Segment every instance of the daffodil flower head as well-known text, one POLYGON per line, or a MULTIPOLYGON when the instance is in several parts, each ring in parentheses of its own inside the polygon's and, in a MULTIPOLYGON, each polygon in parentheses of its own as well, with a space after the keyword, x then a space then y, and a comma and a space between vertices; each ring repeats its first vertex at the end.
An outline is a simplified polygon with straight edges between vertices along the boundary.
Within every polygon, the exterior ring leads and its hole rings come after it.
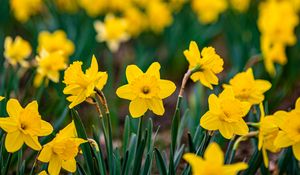
POLYGON ((41 11, 43 7, 43 1, 41 0, 10 0, 10 6, 14 14, 15 18, 19 21, 23 23, 27 22, 31 16, 35 15, 41 11))
POLYGON ((95 88, 102 90, 107 81, 108 76, 106 72, 104 72, 98 71, 98 65, 96 57, 93 55, 90 68, 88 68, 85 72, 85 74, 82 70, 82 62, 78 61, 73 62, 70 66, 66 69, 63 83, 67 84, 63 91, 64 94, 71 95, 66 99, 72 103, 68 107, 71 108, 81 103, 94 94, 95 94, 95 88))
POLYGON ((39 87, 43 81, 45 77, 47 78, 46 81, 50 80, 56 83, 58 83, 59 79, 59 72, 60 70, 64 70, 67 66, 65 58, 63 55, 62 51, 48 52, 47 50, 43 49, 39 55, 40 56, 36 56, 37 68, 37 73, 34 80, 34 85, 37 87, 39 87))
POLYGON ((108 1, 106 0, 79 0, 79 4, 86 12, 89 16, 94 17, 95 17, 101 14, 106 10, 108 3, 108 1))
POLYGON ((66 33, 62 30, 57 30, 52 33, 45 31, 40 32, 38 38, 38 49, 37 47, 38 52, 40 52, 44 49, 48 51, 49 52, 54 52, 61 51, 64 56, 68 61, 68 57, 74 53, 75 46, 74 45, 72 41, 68 39, 66 33))
POLYGON ((15 98, 8 100, 6 109, 9 116, 10 117, 0 118, 0 126, 7 134, 5 140, 5 147, 8 152, 16 152, 21 148, 24 143, 30 147, 35 150, 39 150, 42 148, 38 140, 38 136, 46 136, 52 133, 53 129, 51 124, 41 119, 41 117, 38 111, 38 105, 36 101, 30 102, 24 109, 15 98))
POLYGON ((31 48, 30 43, 23 39, 19 36, 16 37, 14 41, 13 40, 12 38, 8 36, 8 37, 5 38, 4 47, 4 56, 9 63, 14 66, 15 66, 18 64, 19 64, 23 67, 28 67, 29 65, 28 63, 25 59, 29 57, 31 53, 32 49, 31 48))
POLYGON ((262 150, 263 158, 265 166, 268 167, 269 162, 267 152, 267 150, 272 152, 275 153, 280 151, 280 148, 276 147, 274 144, 274 142, 279 132, 279 127, 277 126, 277 122, 275 116, 273 115, 269 116, 265 116, 264 108, 262 103, 259 104, 260 109, 260 113, 261 113, 259 125, 258 144, 258 149, 261 150, 262 150))
POLYGON ((145 73, 141 70, 135 65, 131 65, 127 66, 126 71, 126 75, 128 84, 122 86, 117 89, 116 94, 121 98, 131 100, 129 107, 129 111, 132 117, 136 118, 137 117, 141 117, 148 109, 152 111, 158 115, 163 115, 165 111, 164 108, 162 99, 167 98, 175 91, 176 87, 174 83, 168 80, 160 79, 160 72, 159 72, 161 65, 157 62, 153 62, 145 73))
POLYGON ((238 12, 243 13, 247 11, 250 5, 251 1, 252 0, 230 0, 230 3, 233 9, 237 10, 238 12))
POLYGON ((229 85, 225 84, 223 86, 225 89, 229 87, 231 87, 233 90, 236 98, 242 101, 244 101, 248 102, 252 105, 261 103, 264 99, 264 93, 271 88, 272 84, 268 81, 260 79, 254 79, 252 68, 249 68, 247 71, 236 74, 229 82, 229 85))
POLYGON ((246 116, 250 109, 251 105, 247 102, 243 102, 235 98, 233 90, 230 88, 225 88, 218 98, 214 93, 210 95, 208 100, 209 106, 209 111, 202 116, 200 120, 200 125, 204 128, 208 130, 219 130, 222 136, 227 139, 231 139, 234 134, 239 135, 244 135, 248 133, 249 129, 247 125, 243 119, 244 116, 246 116))
POLYGON ((299 118, 300 114, 300 98, 298 98, 295 107, 296 108, 289 112, 281 111, 279 111, 274 114, 277 120, 278 125, 281 130, 279 132, 274 142, 275 146, 282 148, 292 146, 292 149, 296 159, 300 160, 300 122, 299 118))
POLYGON ((0 96, 0 101, 1 101, 6 98, 2 96, 0 96))
POLYGON ((74 173, 76 170, 76 162, 75 158, 79 152, 79 145, 86 142, 84 139, 78 138, 77 139, 77 134, 75 126, 73 120, 72 122, 59 132, 54 139, 45 145, 43 147, 39 156, 38 155, 38 160, 42 162, 47 163, 49 162, 48 169, 49 174, 54 175, 58 175, 61 169, 62 168, 70 172, 74 173))
POLYGON ((136 37, 146 28, 147 24, 146 15, 139 9, 135 7, 129 7, 131 8, 127 8, 124 13, 124 17, 125 17, 128 23, 128 32, 129 32, 131 36, 136 37))
POLYGON ((192 174, 195 175, 207 174, 212 175, 234 175, 238 174, 239 171, 244 170, 248 168, 247 164, 243 162, 227 165, 224 164, 224 154, 221 149, 217 143, 214 142, 209 145, 204 154, 204 158, 200 157, 193 153, 188 153, 184 154, 183 158, 189 163, 192 169, 192 174))
POLYGON ((219 15, 227 9, 228 5, 226 0, 192 0, 191 4, 192 8, 194 11, 198 16, 199 21, 204 24, 209 24, 217 21, 219 17, 219 15))
POLYGON ((77 12, 78 12, 79 8, 79 6, 77 0, 55 0, 55 3, 59 10, 65 12, 67 12, 73 14, 77 12))
POLYGON ((214 48, 210 47, 206 47, 201 51, 201 55, 197 44, 197 43, 193 41, 190 42, 189 50, 184 50, 184 54, 186 58, 189 63, 189 69, 192 70, 198 67, 198 71, 194 72, 191 76, 191 79, 195 82, 200 80, 201 84, 211 89, 213 89, 213 85, 218 85, 218 77, 215 75, 223 71, 223 66, 224 62, 222 58, 217 54, 216 53, 214 48))
POLYGON ((95 29, 97 33, 96 40, 99 42, 106 42, 109 48, 112 52, 116 52, 118 50, 121 43, 127 41, 130 37, 129 33, 128 32, 128 23, 126 19, 124 18, 115 17, 113 14, 107 14, 105 17, 104 22, 98 21, 97 20, 94 24, 95 29))

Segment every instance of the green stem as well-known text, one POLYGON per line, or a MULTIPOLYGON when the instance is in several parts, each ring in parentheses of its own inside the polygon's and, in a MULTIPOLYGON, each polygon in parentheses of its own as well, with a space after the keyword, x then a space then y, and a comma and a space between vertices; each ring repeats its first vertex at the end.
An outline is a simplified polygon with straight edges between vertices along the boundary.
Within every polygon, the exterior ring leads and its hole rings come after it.
POLYGON ((7 175, 8 174, 8 170, 12 159, 12 153, 9 153, 8 155, 8 159, 3 171, 3 175, 7 175))
POLYGON ((207 131, 205 136, 202 142, 200 147, 200 151, 199 155, 202 156, 203 156, 206 149, 212 137, 213 133, 210 134, 209 132, 211 131, 207 131))

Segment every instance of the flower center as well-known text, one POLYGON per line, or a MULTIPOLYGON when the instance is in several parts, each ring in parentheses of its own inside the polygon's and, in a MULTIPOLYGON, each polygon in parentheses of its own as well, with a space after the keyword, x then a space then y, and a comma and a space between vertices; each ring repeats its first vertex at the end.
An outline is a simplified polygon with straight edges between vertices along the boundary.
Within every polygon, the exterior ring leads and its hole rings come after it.
POLYGON ((26 130, 27 126, 26 125, 22 123, 21 125, 21 129, 24 130, 26 130))
POLYGON ((144 86, 142 89, 143 94, 145 94, 145 95, 150 93, 150 88, 148 86, 144 86))

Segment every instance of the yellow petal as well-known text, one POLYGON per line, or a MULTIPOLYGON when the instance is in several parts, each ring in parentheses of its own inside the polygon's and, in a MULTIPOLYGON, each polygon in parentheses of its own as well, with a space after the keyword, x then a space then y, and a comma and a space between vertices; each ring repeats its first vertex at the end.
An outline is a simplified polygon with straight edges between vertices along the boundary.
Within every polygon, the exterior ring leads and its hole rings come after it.
POLYGON ((76 160, 74 159, 69 159, 71 160, 66 160, 62 161, 62 168, 72 173, 74 173, 76 170, 76 160))
POLYGON ((16 132, 7 133, 5 140, 5 147, 8 152, 15 152, 19 150, 22 146, 24 142, 21 134, 19 131, 14 131, 16 132))
POLYGON ((137 98, 135 99, 130 102, 129 109, 130 113, 133 118, 136 118, 141 116, 146 112, 148 108, 147 104, 144 99, 139 98, 137 98))
POLYGON ((18 130, 18 122, 16 118, 12 117, 6 117, 4 118, 0 118, 0 128, 1 128, 6 132, 13 132, 17 130, 18 130))
POLYGON ((127 65, 126 71, 126 75, 128 83, 130 83, 138 77, 144 74, 136 65, 129 65, 128 67, 127 65))
POLYGON ((183 159, 189 163, 192 169, 193 174, 195 174, 195 175, 201 171, 200 169, 205 167, 200 166, 204 163, 202 162, 204 162, 203 159, 195 154, 191 153, 186 153, 185 155, 184 153, 183 159))
POLYGON ((105 84, 107 83, 108 75, 106 72, 98 72, 99 75, 100 73, 100 79, 98 80, 98 84, 95 86, 100 90, 102 90, 105 84))
POLYGON ((172 82, 168 80, 159 80, 159 84, 160 88, 159 97, 162 99, 169 97, 175 90, 176 89, 176 85, 172 82))
POLYGON ((0 101, 1 101, 6 97, 1 96, 0 97, 0 101))
POLYGON ((234 129, 233 129, 232 125, 225 122, 222 122, 220 125, 220 126, 219 130, 222 136, 227 139, 231 139, 232 138, 234 133, 234 129))
POLYGON ((201 127, 202 127, 208 130, 215 130, 219 129, 220 125, 221 124, 218 116, 211 114, 211 112, 209 111, 207 112, 201 117, 200 122, 201 127))
POLYGON ((218 78, 213 72, 209 70, 204 70, 206 71, 203 71, 204 76, 209 83, 211 84, 218 85, 218 78))
POLYGON ((222 112, 221 109, 218 97, 214 94, 211 94, 208 99, 209 107, 209 111, 210 109, 211 113, 216 114, 218 114, 222 112))
POLYGON ((300 142, 297 143, 292 146, 293 153, 297 160, 300 160, 300 142))
POLYGON ((263 159, 265 167, 268 168, 269 163, 268 159, 268 155, 266 150, 264 147, 262 150, 263 159))
POLYGON ((296 102, 295 107, 295 109, 300 110, 300 97, 299 97, 296 102))
POLYGON ((234 130, 234 133, 238 135, 246 135, 249 131, 249 129, 246 123, 243 119, 240 119, 238 122, 232 123, 232 126, 234 130))
POLYGON ((268 81, 264 80, 258 80, 260 79, 256 80, 255 81, 255 89, 261 91, 261 92, 265 92, 271 88, 272 84, 268 81))
POLYGON ((73 120, 71 123, 66 126, 66 127, 59 131, 59 132, 56 137, 58 137, 62 139, 67 138, 72 138, 77 137, 77 134, 74 122, 73 120))
POLYGON ((157 77, 155 78, 160 79, 160 73, 159 71, 161 67, 159 63, 157 62, 153 62, 155 63, 152 63, 146 72, 147 75, 157 77))
POLYGON ((45 163, 49 162, 51 158, 52 154, 52 147, 48 145, 45 145, 41 151, 38 157, 38 160, 45 163))
POLYGON ((17 101, 19 100, 14 99, 10 99, 9 101, 8 99, 7 106, 7 112, 10 117, 19 117, 19 114, 23 109, 19 102, 17 101))
POLYGON ((48 175, 46 171, 44 170, 42 171, 37 175, 48 175))
POLYGON ((98 70, 98 63, 96 58, 94 54, 92 57, 92 58, 90 70, 91 70, 91 73, 96 74, 97 74, 98 70))
POLYGON ((60 169, 61 171, 62 164, 62 160, 57 156, 52 156, 49 162, 48 169, 49 174, 54 175, 59 175, 60 169))
POLYGON ((224 161, 224 155, 221 149, 217 143, 214 142, 210 144, 206 150, 204 154, 204 159, 215 164, 219 165, 223 165, 224 161))
POLYGON ((229 165, 225 165, 223 168, 223 174, 234 175, 238 174, 239 171, 244 170, 248 168, 248 165, 246 163, 240 162, 241 163, 237 163, 229 165))
POLYGON ((152 110, 154 114, 155 113, 157 115, 163 116, 162 115, 164 114, 165 110, 163 105, 163 101, 160 99, 151 99, 147 100, 147 102, 150 110, 152 110))
POLYGON ((212 90, 213 88, 213 87, 210 82, 206 79, 205 75, 201 72, 197 72, 193 74, 192 74, 191 78, 193 79, 191 80, 194 80, 194 76, 199 78, 200 83, 205 86, 212 90))
POLYGON ((274 142, 274 145, 277 147, 281 148, 290 146, 294 144, 293 140, 290 139, 287 134, 283 131, 279 131, 279 132, 274 142))
POLYGON ((43 120, 41 122, 41 129, 39 135, 40 136, 46 136, 52 133, 53 132, 53 128, 51 124, 43 120))
POLYGON ((26 145, 27 145, 33 149, 36 150, 40 150, 42 147, 39 142, 38 139, 38 137, 36 136, 32 136, 23 134, 23 138, 26 145))
POLYGON ((28 104, 25 108, 26 110, 37 111, 38 111, 38 105, 37 101, 32 101, 32 102, 28 104))
POLYGON ((80 92, 77 96, 73 96, 76 98, 73 100, 72 100, 71 104, 69 106, 70 110, 71 109, 77 105, 85 101, 86 97, 85 91, 80 92))
POLYGON ((127 84, 128 85, 124 85, 118 88, 116 92, 117 96, 121 98, 131 100, 135 99, 137 95, 134 93, 133 92, 132 87, 131 89, 131 85, 127 84))
POLYGON ((40 75, 42 74, 37 73, 34 78, 34 84, 33 82, 34 86, 35 87, 39 87, 42 83, 44 79, 44 76, 40 75))

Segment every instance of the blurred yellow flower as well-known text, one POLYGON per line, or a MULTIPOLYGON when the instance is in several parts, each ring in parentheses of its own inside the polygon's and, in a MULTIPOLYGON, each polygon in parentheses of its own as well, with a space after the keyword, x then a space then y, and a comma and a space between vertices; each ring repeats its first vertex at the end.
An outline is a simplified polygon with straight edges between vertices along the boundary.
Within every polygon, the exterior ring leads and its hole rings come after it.
POLYGON ((214 142, 209 145, 204 154, 204 158, 197 156, 198 155, 192 153, 188 153, 184 154, 183 158, 189 163, 192 169, 192 174, 195 175, 234 175, 238 174, 239 171, 244 170, 248 168, 247 164, 243 162, 227 165, 224 164, 224 155, 221 149, 218 144, 214 142))
POLYGON ((39 150, 42 148, 38 140, 38 136, 46 136, 52 133, 53 129, 51 124, 41 119, 41 117, 38 111, 38 105, 36 100, 30 103, 24 108, 19 104, 18 100, 14 99, 8 100, 6 109, 9 116, 10 117, 0 118, 0 126, 7 134, 5 140, 5 147, 8 152, 16 152, 21 148, 24 143, 30 147, 35 150, 39 150))
POLYGON ((270 75, 274 76, 276 72, 275 71, 274 62, 282 65, 286 63, 287 61, 285 53, 285 48, 288 44, 290 46, 295 44, 297 39, 294 33, 295 28, 299 22, 299 18, 297 13, 291 1, 287 0, 280 1, 276 0, 267 0, 267 1, 260 3, 259 9, 259 13, 258 26, 261 33, 261 49, 265 62, 265 66, 270 75))
POLYGON ((160 33, 173 22, 173 19, 170 7, 165 3, 161 0, 152 0, 151 2, 150 0, 146 6, 146 14, 148 18, 148 24, 151 30, 157 33, 160 33))
POLYGON ((236 98, 242 101, 248 102, 252 105, 261 103, 264 99, 264 93, 271 88, 272 84, 268 81, 259 79, 256 79, 255 81, 253 73, 252 68, 249 68, 246 72, 242 72, 237 74, 229 81, 229 85, 227 84, 222 85, 225 89, 229 87, 233 89, 236 98))
POLYGON ((79 152, 79 145, 86 142, 84 139, 78 138, 77 139, 77 134, 74 122, 71 122, 71 123, 61 130, 59 132, 54 139, 45 145, 43 147, 38 157, 38 160, 42 162, 47 163, 49 162, 48 169, 49 174, 54 175, 58 175, 60 172, 61 168, 62 168, 69 172, 74 173, 76 170, 76 162, 75 158, 79 152))
POLYGON ((158 115, 163 115, 165 111, 164 108, 162 99, 167 98, 175 91, 176 87, 174 83, 168 80, 160 79, 160 73, 159 71, 161 67, 158 62, 153 62, 145 73, 141 70, 135 65, 131 65, 127 66, 126 71, 126 76, 128 84, 122 86, 117 89, 116 94, 121 98, 131 100, 129 107, 129 111, 133 118, 140 117, 149 109, 158 115))
POLYGON ((34 86, 38 88, 46 77, 46 81, 45 83, 46 85, 49 79, 54 82, 57 83, 59 82, 59 72, 60 70, 64 70, 67 66, 67 64, 65 62, 65 58, 62 54, 62 51, 49 52, 45 50, 42 50, 39 55, 40 56, 36 56, 37 66, 37 71, 36 75, 34 79, 34 86))
POLYGON ((108 10, 112 12, 121 12, 121 13, 131 6, 132 6, 132 1, 134 0, 107 0, 108 2, 107 1, 108 10))
POLYGON ((226 10, 228 5, 226 0, 192 0, 191 4, 192 8, 194 11, 198 16, 199 21, 204 24, 207 24, 215 22, 218 20, 220 14, 226 10))
POLYGON ((78 12, 79 9, 78 0, 55 0, 56 5, 58 8, 59 9, 62 11, 64 11, 70 13, 74 13, 78 12))
POLYGON ((199 81, 205 86, 211 89, 213 89, 213 85, 218 85, 218 77, 215 75, 221 72, 222 72, 224 63, 222 58, 217 54, 216 53, 214 48, 210 47, 205 47, 201 52, 201 56, 196 42, 192 41, 191 42, 189 48, 189 50, 184 50, 184 54, 186 58, 189 63, 189 70, 195 69, 197 66, 199 70, 191 75, 191 78, 194 82, 199 81))
POLYGON ((246 12, 248 9, 250 5, 251 1, 252 0, 230 0, 231 6, 236 10, 239 12, 246 12))
POLYGON ((0 96, 0 101, 1 101, 6 98, 2 96, 0 96))
POLYGON ((262 103, 260 103, 260 111, 261 113, 259 127, 258 141, 259 139, 258 145, 258 149, 261 150, 262 150, 263 158, 265 166, 268 167, 269 162, 268 159, 267 150, 272 152, 275 153, 280 151, 280 148, 276 147, 274 144, 274 142, 278 134, 279 130, 278 126, 277 126, 275 117, 274 115, 270 116, 265 116, 264 108, 263 107, 262 103))
POLYGON ((129 7, 131 8, 127 8, 124 13, 124 16, 128 23, 128 32, 129 32, 131 36, 136 37, 146 28, 147 24, 146 16, 145 15, 142 11, 135 7, 129 7))
POLYGON ((23 23, 27 22, 31 16, 35 15, 41 11, 43 7, 43 0, 10 0, 10 6, 12 11, 13 11, 15 18, 19 21, 23 23))
POLYGON ((37 175, 48 175, 48 173, 44 170, 42 171, 37 175))
POLYGON ((19 63, 20 65, 24 67, 28 67, 29 65, 27 61, 25 59, 29 57, 31 53, 32 49, 31 48, 30 43, 25 40, 24 40, 19 36, 16 37, 14 41, 13 40, 12 38, 8 36, 8 37, 5 38, 4 45, 4 56, 9 63, 14 66, 15 66, 19 63))
POLYGON ((96 40, 99 42, 106 42, 109 48, 112 52, 116 52, 119 49, 120 43, 127 41, 130 37, 128 33, 128 25, 127 21, 123 18, 120 18, 116 17, 112 14, 109 14, 105 16, 104 23, 100 21, 96 21, 94 24, 95 29, 97 33, 96 40))
POLYGON ((189 1, 190 0, 170 0, 169 4, 170 2, 170 8, 173 10, 171 11, 179 12, 182 8, 185 3, 189 1))
POLYGON ((282 111, 278 111, 278 112, 274 114, 279 122, 277 122, 280 129, 281 129, 278 134, 278 135, 275 140, 275 146, 278 147, 282 148, 292 146, 292 149, 295 156, 297 160, 300 160, 300 134, 299 130, 300 126, 300 117, 299 119, 300 113, 300 98, 298 98, 295 107, 295 109, 289 112, 282 111))
POLYGON ((97 88, 101 91, 107 81, 108 76, 106 72, 103 72, 99 71, 98 73, 98 65, 96 57, 93 55, 90 68, 88 68, 85 72, 85 74, 82 70, 82 62, 78 61, 73 62, 70 66, 66 69, 63 83, 67 84, 63 91, 64 94, 71 95, 66 99, 72 103, 69 106, 70 109, 86 100, 89 97, 95 93, 94 89, 97 88))
POLYGON ((95 17, 101 14, 106 10, 108 1, 106 0, 79 0, 79 2, 80 6, 84 9, 89 16, 94 17, 95 17))
POLYGON ((43 31, 39 33, 38 40, 38 52, 41 52, 43 48, 49 52, 52 52, 61 51, 64 56, 66 59, 67 60, 69 56, 73 54, 74 52, 75 47, 72 41, 68 39, 66 33, 62 30, 56 30, 55 32, 51 33, 47 31, 43 31))
POLYGON ((249 111, 251 106, 248 102, 242 102, 235 98, 233 90, 230 88, 226 88, 218 97, 214 94, 210 95, 208 100, 209 106, 209 111, 202 116, 200 120, 200 125, 204 128, 208 130, 219 130, 222 136, 227 139, 231 139, 234 134, 239 135, 245 135, 248 133, 249 129, 247 125, 243 119, 249 111))

